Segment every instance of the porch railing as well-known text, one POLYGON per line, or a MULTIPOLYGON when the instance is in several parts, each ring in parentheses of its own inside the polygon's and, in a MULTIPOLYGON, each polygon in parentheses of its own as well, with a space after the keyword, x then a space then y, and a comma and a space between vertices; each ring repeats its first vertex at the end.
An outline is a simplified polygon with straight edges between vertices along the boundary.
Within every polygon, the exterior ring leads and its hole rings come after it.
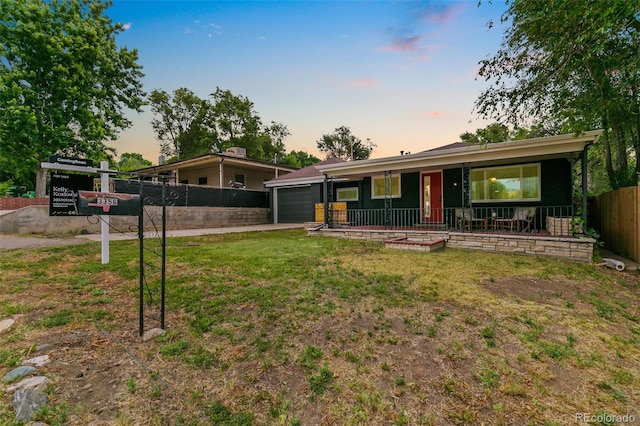
POLYGON ((452 208, 432 209, 425 214, 424 210, 419 208, 363 209, 348 209, 345 217, 343 211, 340 218, 332 221, 336 226, 369 227, 422 229, 509 233, 544 233, 557 236, 568 236, 582 231, 577 221, 573 219, 574 211, 572 206, 508 206, 490 207, 452 208))

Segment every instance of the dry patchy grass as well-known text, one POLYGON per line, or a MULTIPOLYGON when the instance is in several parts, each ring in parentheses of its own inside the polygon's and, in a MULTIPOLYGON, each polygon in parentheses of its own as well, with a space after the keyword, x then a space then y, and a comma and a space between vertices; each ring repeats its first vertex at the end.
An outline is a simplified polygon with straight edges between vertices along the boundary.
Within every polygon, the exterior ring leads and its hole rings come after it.
MULTIPOLYGON (((129 242, 112 243, 112 264, 99 265, 99 244, 40 250, 0 252, 0 313, 17 318, 17 326, 0 336, 0 373, 5 373, 27 356, 48 352, 53 361, 42 369, 53 381, 50 407, 39 416, 51 424, 266 425, 392 424, 396 425, 501 424, 572 424, 577 412, 640 415, 640 354, 639 281, 635 275, 552 259, 451 250, 429 254, 385 250, 380 244, 307 237, 300 230, 168 240, 167 334, 150 342, 141 342, 137 334, 137 243, 129 242)), ((158 260, 151 245, 148 255, 146 296, 158 300, 158 260)), ((9 425, 13 418, 9 394, 3 393, 0 421, 9 425)), ((147 306, 147 328, 157 326, 157 308, 147 306)))

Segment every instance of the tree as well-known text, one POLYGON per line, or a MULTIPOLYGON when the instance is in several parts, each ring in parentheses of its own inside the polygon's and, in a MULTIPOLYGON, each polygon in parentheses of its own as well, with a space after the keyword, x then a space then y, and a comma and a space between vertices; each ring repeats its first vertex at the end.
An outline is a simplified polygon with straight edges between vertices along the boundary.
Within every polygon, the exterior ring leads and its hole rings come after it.
POLYGON ((297 151, 293 150, 283 158, 282 163, 283 164, 299 168, 303 168, 320 162, 320 159, 304 151, 297 151))
POLYGON ((504 142, 510 140, 519 140, 553 135, 558 134, 558 130, 554 127, 548 127, 538 124, 533 125, 531 128, 517 127, 512 130, 506 125, 498 123, 491 123, 484 128, 478 129, 473 133, 466 131, 459 136, 463 142, 484 144, 504 142))
POLYGON ((185 88, 179 88, 174 91, 172 96, 162 90, 154 90, 150 93, 149 98, 151 109, 155 116, 152 120, 152 126, 160 143, 160 150, 163 155, 180 159, 188 158, 214 151, 219 151, 219 147, 215 146, 215 136, 213 132, 213 106, 209 101, 201 99, 190 90, 185 88))
MULTIPOLYGON (((104 143, 116 138, 118 131, 132 125, 123 112, 128 108, 139 112, 144 102, 141 79, 143 75, 138 60, 137 50, 116 47, 115 36, 123 30, 122 25, 111 21, 104 13, 111 3, 85 0, 20 0, 22 1, 0 1, 0 165, 13 173, 16 181, 31 181, 41 162, 51 154, 92 157, 114 151, 104 143)), ((44 195, 44 174, 38 173, 36 189, 37 195, 44 195)))
POLYGON ((228 90, 223 90, 217 87, 215 92, 211 94, 213 101, 213 111, 215 118, 215 124, 216 146, 221 151, 234 146, 245 148, 247 152, 247 156, 251 158, 263 160, 271 160, 265 156, 262 144, 257 143, 258 137, 262 126, 260 118, 254 110, 254 104, 247 98, 241 95, 235 96, 228 90))
POLYGON ((141 154, 137 153, 123 153, 120 157, 119 161, 115 164, 119 171, 129 171, 143 168, 152 166, 152 162, 144 158, 141 154))
POLYGON ((475 133, 466 132, 460 135, 462 141, 470 143, 479 143, 484 144, 502 142, 509 140, 510 134, 509 130, 507 126, 499 123, 493 123, 482 129, 477 129, 475 133))
MULTIPOLYGON (((559 123, 564 131, 578 132, 593 128, 603 128, 604 134, 600 142, 608 177, 612 187, 634 183, 637 173, 629 174, 629 151, 633 147, 636 159, 640 154, 640 20, 637 1, 615 0, 593 0, 586 6, 583 0, 556 0, 552 1, 510 0, 502 19, 512 23, 505 33, 501 49, 492 57, 480 62, 480 75, 494 84, 476 100, 476 109, 482 116, 518 124, 536 119, 540 122, 550 120, 559 123), (628 181, 631 174, 633 182, 628 181)), ((640 163, 635 162, 636 172, 640 172, 640 163)))
POLYGON ((335 129, 333 133, 329 134, 324 134, 321 139, 317 141, 317 146, 320 151, 327 153, 325 158, 340 158, 346 160, 360 160, 369 158, 373 149, 376 145, 368 139, 364 142, 360 139, 351 134, 350 129, 344 125, 335 129))
POLYGON ((211 99, 201 99, 189 89, 179 88, 171 95, 162 90, 153 90, 148 98, 155 116, 152 120, 152 125, 160 143, 161 153, 176 160, 193 157, 201 154, 222 152, 231 147, 244 147, 249 158, 265 161, 271 161, 284 156, 284 139, 291 134, 283 123, 271 122, 269 126, 263 126, 260 118, 253 108, 253 104, 248 98, 235 95, 228 90, 217 89, 211 95, 211 99))

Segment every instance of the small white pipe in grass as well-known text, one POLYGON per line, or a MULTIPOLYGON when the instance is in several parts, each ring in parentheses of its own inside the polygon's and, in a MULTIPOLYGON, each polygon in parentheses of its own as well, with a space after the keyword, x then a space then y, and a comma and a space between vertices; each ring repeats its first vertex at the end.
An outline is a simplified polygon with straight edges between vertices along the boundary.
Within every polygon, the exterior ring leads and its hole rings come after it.
POLYGON ((624 262, 609 258, 603 258, 603 259, 605 266, 616 269, 618 271, 624 271, 625 267, 625 266, 624 262))

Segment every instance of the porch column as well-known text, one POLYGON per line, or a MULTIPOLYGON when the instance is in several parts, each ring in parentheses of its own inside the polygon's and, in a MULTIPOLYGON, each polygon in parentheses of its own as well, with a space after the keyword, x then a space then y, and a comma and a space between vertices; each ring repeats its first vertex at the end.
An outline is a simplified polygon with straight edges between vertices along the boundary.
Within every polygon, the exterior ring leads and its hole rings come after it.
POLYGON ((587 144, 584 148, 582 154, 581 165, 582 171, 581 175, 582 185, 582 213, 583 229, 583 233, 586 231, 588 214, 587 209, 588 183, 587 175, 588 171, 588 149, 589 145, 587 144))
POLYGON ((274 225, 279 223, 278 218, 279 213, 278 208, 278 189, 277 187, 273 187, 272 196, 272 209, 273 221, 274 225))
POLYGON ((224 169, 223 164, 224 158, 222 157, 220 158, 219 167, 219 188, 223 188, 224 186, 223 182, 224 180, 224 169))
POLYGON ((326 174, 327 173, 323 173, 324 177, 323 186, 323 190, 324 212, 324 223, 328 225, 328 205, 329 207, 328 198, 328 178, 326 174))

